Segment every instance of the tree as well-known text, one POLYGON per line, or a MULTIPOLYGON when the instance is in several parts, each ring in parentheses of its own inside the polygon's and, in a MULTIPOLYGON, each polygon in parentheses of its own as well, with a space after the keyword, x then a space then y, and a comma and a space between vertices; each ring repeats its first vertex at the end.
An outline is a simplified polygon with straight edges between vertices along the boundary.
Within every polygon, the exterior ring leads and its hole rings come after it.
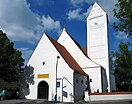
POLYGON ((10 82, 14 82, 19 80, 22 73, 22 67, 24 64, 24 59, 20 56, 22 56, 22 53, 18 50, 13 47, 14 46, 13 42, 10 42, 10 41, 6 35, 6 34, 1 31, 0 32, 0 78, 4 80, 5 81, 10 82))
POLYGON ((22 95, 20 96, 24 98, 26 95, 29 95, 30 92, 29 85, 34 85, 34 76, 36 76, 34 75, 34 68, 31 66, 30 65, 27 66, 27 64, 24 69, 23 73, 22 73, 22 76, 19 82, 19 88, 20 88, 20 91, 22 95), (24 95, 23 95, 24 94, 24 95))
POLYGON ((120 43, 118 47, 118 51, 114 52, 113 55, 115 59, 114 68, 115 66, 115 72, 114 72, 116 80, 116 83, 118 90, 123 91, 130 91, 131 87, 132 77, 132 51, 129 51, 128 46, 124 43, 120 43))
POLYGON ((115 9, 112 11, 114 11, 114 15, 119 21, 118 22, 114 22, 114 28, 118 31, 125 32, 129 38, 130 37, 132 36, 132 0, 118 0, 118 2, 115 6, 115 9))

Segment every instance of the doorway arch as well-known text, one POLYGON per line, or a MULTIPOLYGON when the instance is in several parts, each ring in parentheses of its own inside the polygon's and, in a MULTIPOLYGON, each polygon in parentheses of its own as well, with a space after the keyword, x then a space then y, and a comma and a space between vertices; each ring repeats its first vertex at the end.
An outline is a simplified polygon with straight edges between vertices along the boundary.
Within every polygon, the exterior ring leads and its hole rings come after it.
POLYGON ((38 99, 48 99, 49 87, 48 83, 45 81, 41 81, 40 83, 39 81, 38 88, 38 99))

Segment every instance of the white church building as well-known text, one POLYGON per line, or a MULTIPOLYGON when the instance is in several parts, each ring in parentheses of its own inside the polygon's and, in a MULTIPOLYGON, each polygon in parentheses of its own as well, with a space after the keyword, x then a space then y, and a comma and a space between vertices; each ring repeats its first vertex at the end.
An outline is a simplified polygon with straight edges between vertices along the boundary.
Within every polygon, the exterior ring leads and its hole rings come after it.
POLYGON ((80 45, 76 42, 66 30, 65 27, 63 30, 58 40, 57 41, 48 36, 45 32, 39 42, 30 59, 27 64, 27 67, 29 67, 33 68, 34 79, 34 83, 32 84, 29 83, 25 90, 29 90, 29 92, 24 96, 28 99, 46 99, 50 101, 54 101, 55 99, 58 101, 70 102, 74 102, 84 98, 84 93, 86 89, 90 92, 109 92, 116 89, 112 89, 115 83, 111 84, 111 77, 109 62, 109 55, 108 34, 108 22, 107 13, 95 2, 91 11, 88 17, 87 18, 87 53, 82 49, 80 45))

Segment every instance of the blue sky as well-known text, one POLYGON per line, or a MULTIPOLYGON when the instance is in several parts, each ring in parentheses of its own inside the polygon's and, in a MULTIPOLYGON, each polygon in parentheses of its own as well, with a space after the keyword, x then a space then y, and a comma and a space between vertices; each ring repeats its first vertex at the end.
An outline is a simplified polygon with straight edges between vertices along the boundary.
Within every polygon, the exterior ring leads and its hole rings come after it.
POLYGON ((121 32, 116 32, 113 28, 113 22, 118 20, 114 18, 113 13, 114 6, 117 1, 118 0, 0 0, 0 30, 1 30, 8 35, 7 36, 11 39, 10 40, 14 42, 15 48, 19 49, 23 54, 23 58, 25 58, 27 62, 36 46, 39 41, 40 38, 45 31, 49 36, 50 36, 56 40, 57 40, 63 28, 65 27, 66 29, 75 40, 82 46, 86 46, 86 17, 88 16, 90 9, 91 11, 92 6, 95 1, 108 13, 109 23, 109 29, 108 27, 109 35, 109 39, 110 51, 113 51, 117 49, 117 45, 122 41, 124 41, 128 40, 125 34, 121 32))

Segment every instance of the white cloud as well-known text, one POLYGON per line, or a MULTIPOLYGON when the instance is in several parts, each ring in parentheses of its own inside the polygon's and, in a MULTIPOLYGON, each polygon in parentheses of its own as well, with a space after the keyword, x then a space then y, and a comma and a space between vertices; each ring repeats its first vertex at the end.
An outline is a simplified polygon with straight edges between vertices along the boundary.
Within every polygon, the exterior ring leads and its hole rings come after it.
POLYGON ((84 4, 85 3, 91 3, 96 0, 70 0, 70 2, 71 2, 73 6, 79 6, 84 4))
POLYGON ((44 30, 51 31, 58 31, 58 35, 60 33, 61 29, 60 21, 55 21, 49 16, 45 17, 47 16, 42 16, 42 23, 44 30))
POLYGON ((75 20, 73 19, 84 21, 86 21, 86 17, 87 17, 92 7, 91 5, 87 10, 86 12, 82 12, 82 10, 83 9, 79 8, 72 10, 70 10, 67 14, 69 20, 75 20))
POLYGON ((87 4, 85 5, 89 4, 90 5, 94 3, 95 2, 97 2, 108 14, 110 24, 111 23, 112 23, 117 20, 116 19, 114 16, 113 10, 115 7, 116 2, 117 4, 117 0, 71 0, 71 4, 76 7, 79 7, 80 9, 80 5, 87 4))
POLYGON ((81 18, 82 18, 80 13, 81 11, 81 9, 80 8, 76 9, 71 11, 71 9, 67 14, 69 20, 76 19, 81 20, 81 18))
POLYGON ((131 41, 127 36, 127 34, 123 32, 119 31, 115 32, 113 35, 115 36, 115 40, 113 44, 111 44, 113 48, 114 47, 116 50, 121 42, 126 42, 124 43, 131 41))
POLYGON ((53 31, 57 33, 61 30, 60 22, 58 21, 53 20, 49 15, 48 18, 44 18, 45 16, 40 17, 39 15, 35 13, 30 10, 30 5, 27 5, 27 4, 26 0, 0 0, 0 29, 3 30, 12 41, 25 41, 31 43, 35 43, 40 37, 43 33, 45 30, 45 32, 51 30, 49 31, 53 31), (47 24, 49 23, 53 24, 51 25, 47 24), (52 25, 54 25, 54 29, 53 27, 52 25))
POLYGON ((118 31, 114 33, 114 35, 117 39, 124 40, 128 40, 127 34, 123 32, 119 31, 118 31))
POLYGON ((86 12, 82 13, 82 14, 84 17, 85 18, 88 16, 93 6, 91 5, 87 10, 86 12))

